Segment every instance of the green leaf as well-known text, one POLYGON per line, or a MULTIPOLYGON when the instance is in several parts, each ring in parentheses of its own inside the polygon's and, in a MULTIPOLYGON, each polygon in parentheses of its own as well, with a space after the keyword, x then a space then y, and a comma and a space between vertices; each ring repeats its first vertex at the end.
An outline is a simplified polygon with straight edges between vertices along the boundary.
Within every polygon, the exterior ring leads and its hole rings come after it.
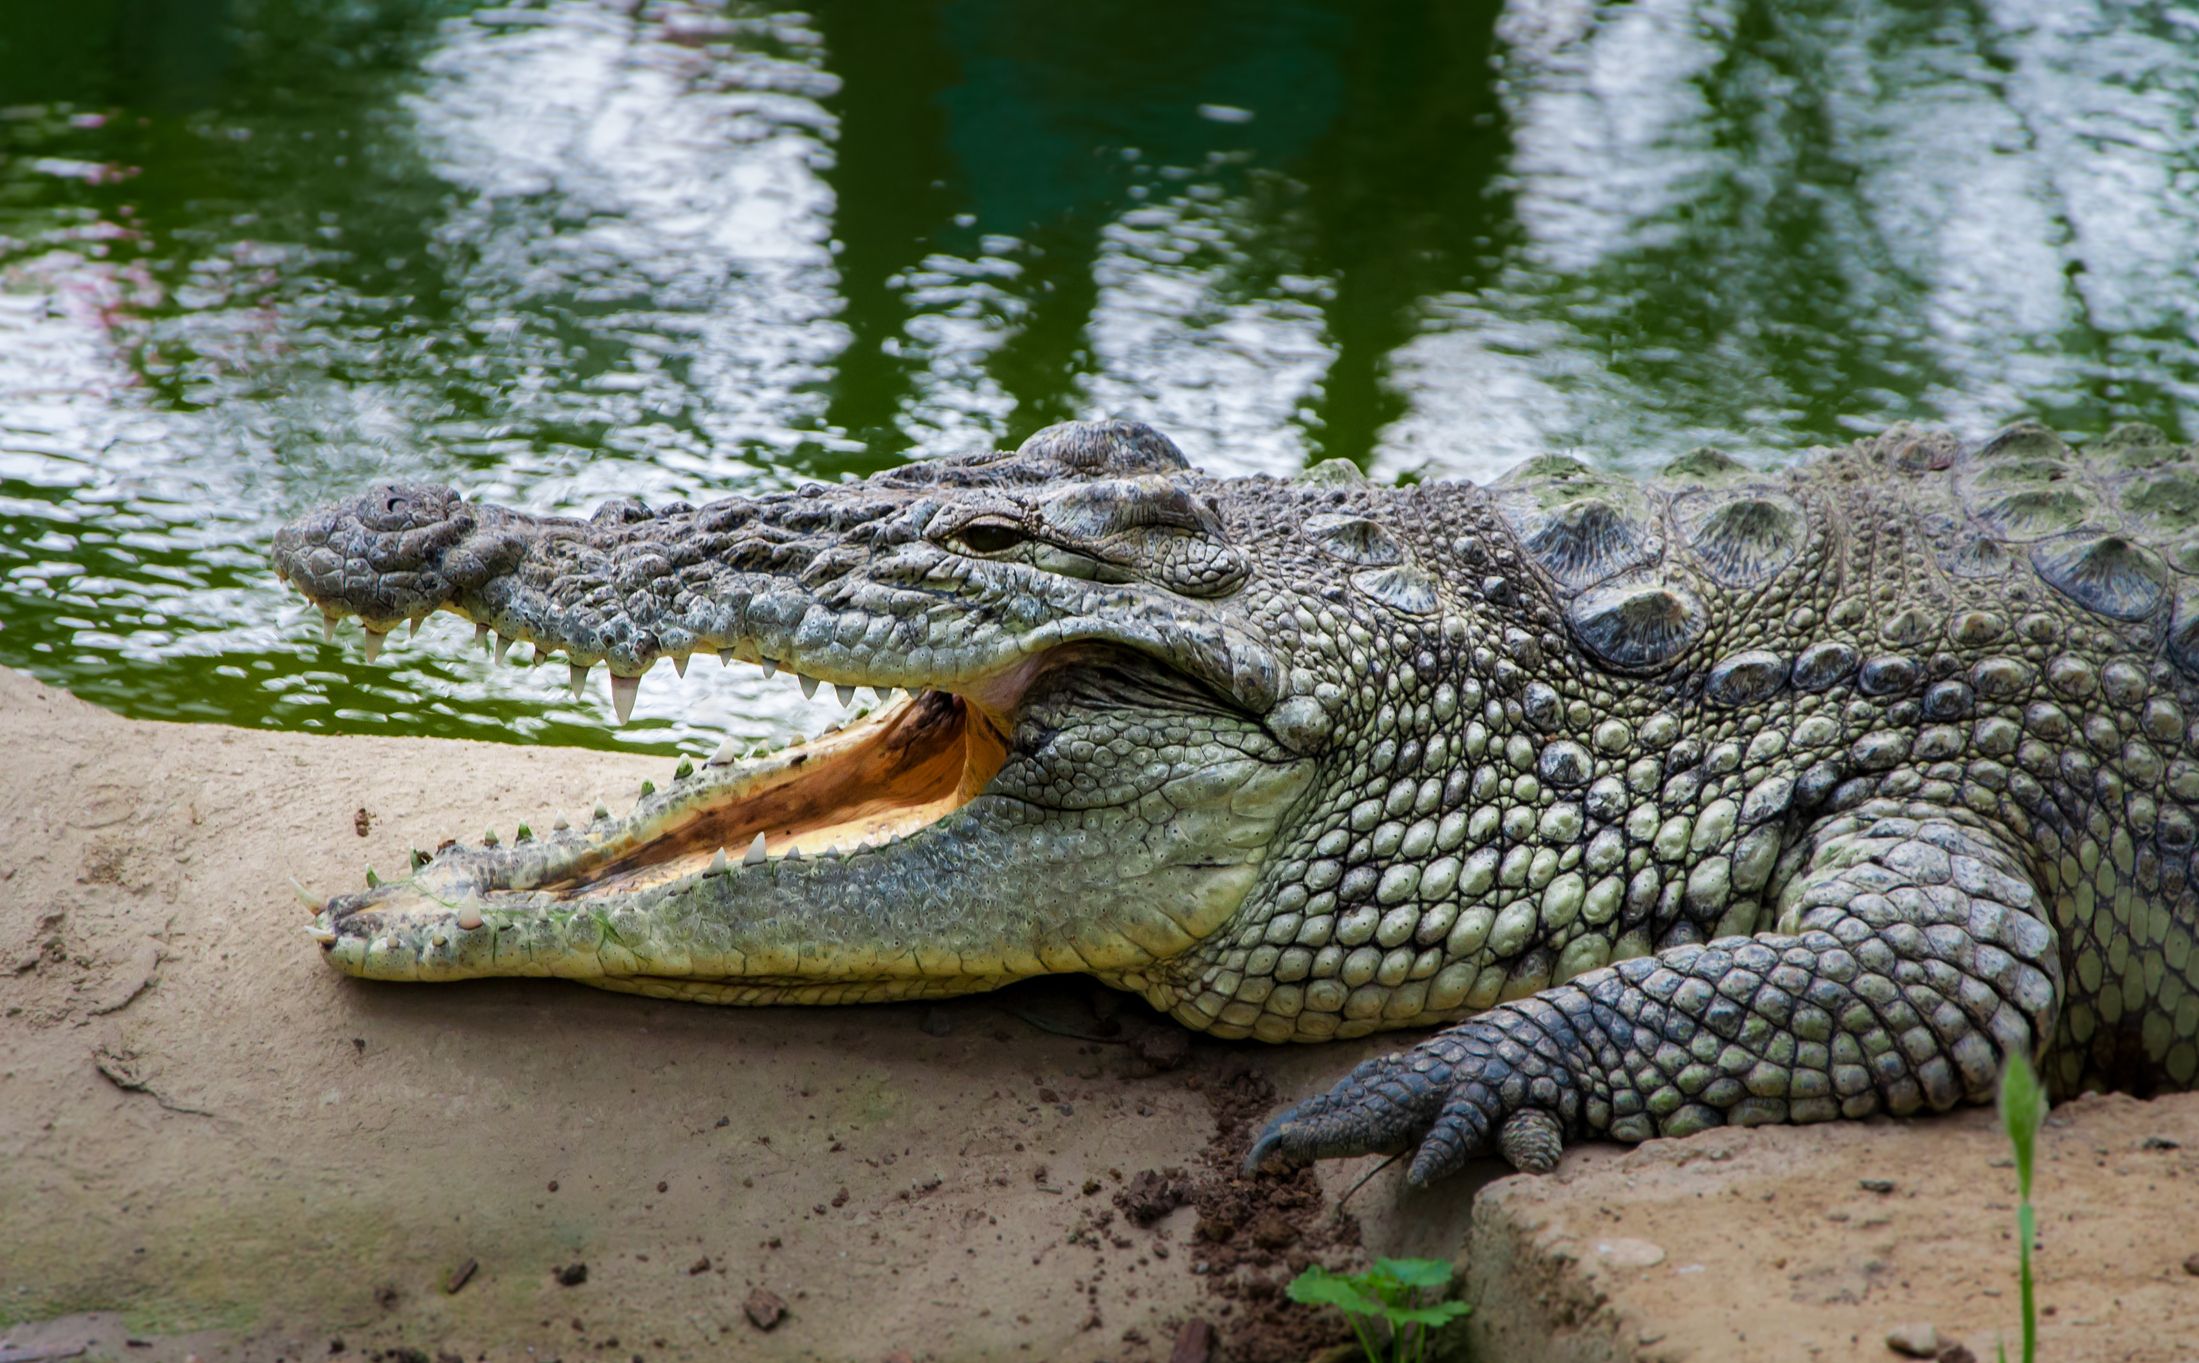
POLYGON ((2047 1100, 2027 1059, 2019 1054, 2011 1056, 2003 1073, 1999 1099, 2000 1117, 2014 1149, 2021 1192, 2027 1199, 2031 1188, 2035 1139, 2047 1113, 2047 1100))
POLYGON ((1470 1313, 1472 1308, 1468 1303, 1453 1300, 1412 1307, 1393 1307, 1386 1314, 1395 1325, 1418 1325, 1430 1328, 1439 1327, 1470 1313))
POLYGON ((1417 1289, 1440 1290, 1449 1284, 1453 1275, 1453 1267, 1448 1261, 1428 1258, 1377 1258, 1370 1269, 1370 1273, 1386 1275, 1400 1286, 1417 1289))
POLYGON ((1386 1310, 1385 1304, 1367 1291, 1365 1285, 1354 1277, 1334 1274, 1318 1265, 1311 1265, 1287 1285, 1286 1294, 1291 1300, 1303 1304, 1332 1306, 1349 1314, 1382 1315, 1386 1310))

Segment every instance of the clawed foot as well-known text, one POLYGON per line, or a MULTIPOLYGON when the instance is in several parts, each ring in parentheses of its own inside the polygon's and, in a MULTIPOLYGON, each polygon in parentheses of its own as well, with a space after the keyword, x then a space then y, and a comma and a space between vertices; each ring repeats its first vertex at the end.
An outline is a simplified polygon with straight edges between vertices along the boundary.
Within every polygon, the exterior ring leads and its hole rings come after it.
POLYGON ((1496 1153, 1521 1172, 1544 1173, 1556 1168, 1567 1130, 1578 1130, 1580 1096, 1562 1064, 1485 1015, 1402 1052, 1365 1062, 1327 1093, 1305 1100, 1274 1117, 1255 1142, 1245 1163, 1247 1171, 1320 1159, 1414 1150, 1407 1181, 1418 1189, 1458 1170, 1471 1160, 1496 1153))

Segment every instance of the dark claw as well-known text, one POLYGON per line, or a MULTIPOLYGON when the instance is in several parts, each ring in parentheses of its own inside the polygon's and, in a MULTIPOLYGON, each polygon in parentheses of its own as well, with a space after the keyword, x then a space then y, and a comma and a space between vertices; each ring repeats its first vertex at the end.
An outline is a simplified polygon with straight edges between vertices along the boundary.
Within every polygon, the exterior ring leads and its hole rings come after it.
POLYGON ((1497 1154, 1521 1172, 1543 1173, 1555 1168, 1562 1150, 1564 1126, 1556 1114, 1529 1105, 1528 1085, 1512 1064, 1499 1057, 1492 1037, 1467 1034, 1470 1023, 1407 1051, 1361 1064, 1328 1092, 1304 1100, 1273 1117, 1254 1142, 1244 1165, 1247 1173, 1332 1158, 1415 1150, 1407 1181, 1417 1189, 1456 1172, 1475 1159, 1497 1154))
POLYGON ((1301 1162, 1291 1158, 1288 1151, 1283 1148, 1283 1126, 1296 1110, 1294 1106, 1271 1119, 1254 1142, 1243 1164, 1242 1173, 1249 1178, 1267 1169, 1278 1171, 1295 1166, 1301 1162), (1276 1157, 1272 1166, 1268 1163, 1271 1156, 1276 1157))

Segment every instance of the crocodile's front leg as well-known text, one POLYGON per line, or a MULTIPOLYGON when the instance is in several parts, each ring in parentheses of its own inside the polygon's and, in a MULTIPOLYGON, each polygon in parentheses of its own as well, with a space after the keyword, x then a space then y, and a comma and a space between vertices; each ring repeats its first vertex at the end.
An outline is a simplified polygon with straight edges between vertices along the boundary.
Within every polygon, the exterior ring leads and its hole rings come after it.
POLYGON ((1806 841, 1781 893, 1779 931, 1678 947, 1608 967, 1481 1014, 1408 1050, 1362 1064, 1334 1088, 1278 1115, 1255 1143, 1248 1164, 1416 1149, 1408 1180, 1419 1187, 1491 1152, 1538 1172, 1555 1164, 1559 1140, 1595 1136, 1634 1141, 1730 1123, 1808 1122, 1989 1100, 2003 1055, 2019 1051, 2034 1059, 2053 1030, 2062 983, 2056 941, 2037 888, 2006 836, 1961 813, 1881 803, 1827 818, 1806 841))

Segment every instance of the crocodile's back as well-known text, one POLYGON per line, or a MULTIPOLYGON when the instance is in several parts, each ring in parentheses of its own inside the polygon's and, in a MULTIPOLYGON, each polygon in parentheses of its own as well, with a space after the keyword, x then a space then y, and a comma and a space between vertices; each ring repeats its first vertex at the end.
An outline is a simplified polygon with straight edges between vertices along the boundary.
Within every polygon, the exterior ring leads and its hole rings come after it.
MULTIPOLYGON (((2044 428, 2021 425, 1969 453, 1926 441, 1880 450, 1889 465, 1921 464, 1887 486, 1918 491, 1912 524, 1945 581, 1951 631, 1979 707, 1967 730, 1925 730, 1918 740, 1958 749, 1942 762, 1971 807, 1997 815, 2030 847, 2060 935, 2065 993, 2049 1072, 2061 1089, 2100 1084, 2144 1091, 2163 1079, 2188 1087, 2199 1073, 2199 771, 2199 480, 2199 459, 2147 428, 2123 428, 2078 455, 2044 428)), ((1926 725, 1938 724, 1935 703, 1953 692, 1928 689, 1920 697, 1926 725)))
POLYGON ((2199 491, 2199 450, 2173 445, 2152 429, 2126 426, 2078 453, 2045 428, 2025 423, 1974 447, 1901 429, 1777 474, 1754 473, 1708 451, 1686 457, 1644 484, 1624 484, 1553 460, 1530 466, 1490 489, 1514 532, 1556 587, 1574 636, 1607 667, 1647 671, 1684 654, 1704 662, 1682 685, 1701 688, 1705 742, 1727 732, 1749 748, 1736 790, 1785 774, 1819 801, 1795 800, 1795 820, 1886 799, 1945 805, 2004 830, 2026 851, 2058 932, 2064 999, 2047 1070, 2055 1088, 2191 1086, 2199 1069, 2199 491))

